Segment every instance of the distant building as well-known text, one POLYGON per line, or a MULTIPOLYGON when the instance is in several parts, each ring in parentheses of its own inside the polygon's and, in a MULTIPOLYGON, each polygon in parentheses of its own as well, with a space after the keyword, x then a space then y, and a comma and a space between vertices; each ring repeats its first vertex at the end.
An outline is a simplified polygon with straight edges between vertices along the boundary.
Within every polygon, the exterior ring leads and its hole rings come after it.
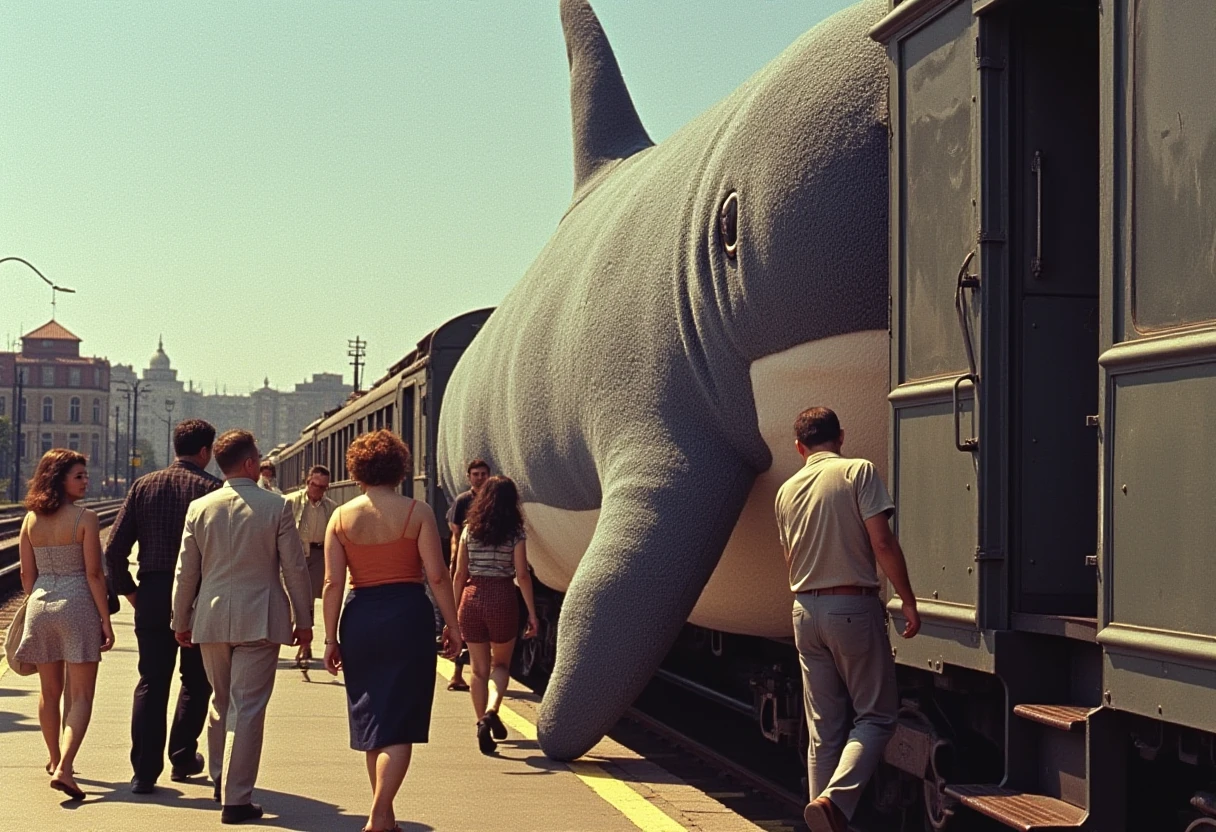
MULTIPOLYGON (((79 451, 87 456, 93 469, 94 490, 99 492, 110 459, 108 442, 111 363, 103 358, 80 356, 81 339, 53 320, 22 337, 21 352, 0 352, 0 415, 14 421, 20 408, 21 429, 13 444, 20 447, 22 465, 21 478, 23 482, 29 478, 42 454, 54 447, 64 447, 79 451), (22 377, 23 389, 20 404, 14 401, 18 372, 22 377)), ((0 459, 0 480, 12 477, 13 459, 0 459)))
MULTIPOLYGON (((142 374, 139 397, 137 439, 146 439, 154 450, 157 465, 165 464, 171 426, 186 418, 201 418, 213 424, 219 433, 236 428, 251 429, 263 451, 297 439, 301 430, 323 412, 344 403, 353 389, 344 383, 342 374, 316 373, 310 380, 296 384, 293 391, 281 391, 271 387, 267 378, 262 387, 246 395, 232 395, 225 392, 206 393, 191 381, 181 382, 165 350, 162 338, 142 374)), ((134 369, 128 365, 116 365, 113 375, 117 391, 124 381, 131 388, 135 379, 134 369)), ((114 402, 120 407, 121 432, 125 435, 127 398, 120 392, 115 392, 114 402)))

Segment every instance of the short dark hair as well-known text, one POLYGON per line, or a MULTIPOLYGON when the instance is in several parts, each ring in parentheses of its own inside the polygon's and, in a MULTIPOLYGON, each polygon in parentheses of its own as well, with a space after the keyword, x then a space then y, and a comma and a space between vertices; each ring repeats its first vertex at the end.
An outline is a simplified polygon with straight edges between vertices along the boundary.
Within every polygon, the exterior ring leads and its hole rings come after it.
POLYGON ((398 485, 405 477, 410 467, 410 453, 403 441, 390 431, 381 429, 360 436, 351 443, 346 453, 347 468, 352 478, 365 486, 398 485))
POLYGON ((186 419, 177 424, 173 432, 173 443, 175 454, 179 456, 194 456, 213 445, 216 435, 216 429, 209 423, 200 419, 186 419))
POLYGON ((332 475, 330 470, 327 466, 319 464, 311 467, 308 473, 309 477, 314 474, 319 474, 332 479, 332 475))
POLYGON ((252 433, 246 430, 235 429, 227 431, 219 436, 215 441, 213 451, 216 462, 220 469, 226 474, 236 470, 246 459, 256 457, 258 452, 255 439, 252 433))
POLYGON ((842 432, 838 416, 830 409, 826 407, 811 407, 799 414, 794 426, 794 431, 797 439, 807 448, 817 445, 836 441, 842 432))
POLYGON ((475 458, 468 463, 466 467, 466 474, 471 473, 474 469, 483 468, 489 473, 491 469, 489 464, 484 460, 479 458, 475 458))
POLYGON ((273 477, 277 472, 276 466, 269 460, 261 460, 259 467, 259 471, 269 469, 273 477))

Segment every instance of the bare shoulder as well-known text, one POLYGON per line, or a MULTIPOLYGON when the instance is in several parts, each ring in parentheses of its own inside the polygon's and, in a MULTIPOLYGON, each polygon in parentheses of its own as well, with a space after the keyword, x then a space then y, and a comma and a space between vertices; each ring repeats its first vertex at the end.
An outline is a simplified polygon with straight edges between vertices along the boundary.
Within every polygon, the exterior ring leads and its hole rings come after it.
POLYGON ((423 500, 413 500, 414 504, 414 517, 435 519, 435 515, 431 506, 423 500))
POLYGON ((82 524, 91 529, 99 527, 99 515, 93 510, 87 508, 83 510, 81 518, 82 520, 82 524))

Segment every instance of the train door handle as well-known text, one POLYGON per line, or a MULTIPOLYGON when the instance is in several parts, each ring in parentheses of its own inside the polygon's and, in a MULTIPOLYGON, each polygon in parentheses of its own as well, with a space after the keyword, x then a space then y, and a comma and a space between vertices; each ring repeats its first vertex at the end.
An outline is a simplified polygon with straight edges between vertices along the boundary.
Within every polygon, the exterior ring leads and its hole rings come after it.
POLYGON ((961 435, 961 405, 959 392, 962 384, 969 381, 974 387, 978 388, 979 377, 974 373, 966 373, 956 378, 952 388, 952 395, 954 431, 954 437, 957 450, 964 452, 973 452, 977 450, 979 445, 979 439, 973 436, 963 439, 961 435))
POLYGON ((1044 266, 1042 240, 1043 218, 1043 159, 1041 151, 1036 150, 1031 161, 1031 172, 1035 180, 1035 252, 1031 260, 1031 269, 1033 278, 1037 280, 1042 277, 1044 266))

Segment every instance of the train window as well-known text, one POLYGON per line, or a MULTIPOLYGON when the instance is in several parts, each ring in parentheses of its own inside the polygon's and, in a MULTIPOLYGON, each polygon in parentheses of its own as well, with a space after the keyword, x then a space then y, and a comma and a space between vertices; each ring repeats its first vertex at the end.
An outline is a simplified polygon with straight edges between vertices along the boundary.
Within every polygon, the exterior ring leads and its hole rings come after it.
POLYGON ((1216 76, 1216 52, 1210 48, 1211 33, 1216 30, 1216 5, 1208 0, 1178 0, 1168 3, 1136 3, 1133 52, 1132 221, 1133 313, 1137 329, 1152 330, 1216 320, 1216 170, 1216 111, 1211 104, 1210 79, 1216 76))
POLYGON ((391 404, 385 408, 385 420, 384 428, 392 432, 393 428, 393 405, 391 404))
POLYGON ((903 302, 901 332, 904 380, 929 377, 966 369, 967 362, 955 312, 956 275, 976 240, 975 187, 973 180, 973 88, 976 72, 971 3, 960 3, 902 43, 900 58, 902 158, 900 163, 904 234, 901 273, 903 302))
POLYGON ((357 423, 357 430, 356 435, 361 435, 365 432, 364 427, 364 419, 360 418, 357 423))

